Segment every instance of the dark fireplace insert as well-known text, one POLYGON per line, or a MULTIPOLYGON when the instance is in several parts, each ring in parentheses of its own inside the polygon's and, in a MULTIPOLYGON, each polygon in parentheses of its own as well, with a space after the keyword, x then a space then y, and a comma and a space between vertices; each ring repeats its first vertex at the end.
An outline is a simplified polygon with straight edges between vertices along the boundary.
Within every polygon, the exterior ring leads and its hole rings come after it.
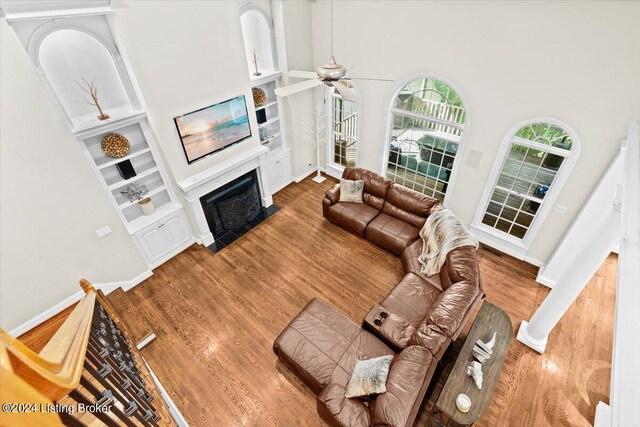
POLYGON ((209 247, 212 251, 216 252, 224 248, 275 212, 278 209, 266 209, 262 207, 260 190, 256 170, 239 177, 206 195, 200 198, 201 204, 210 229, 214 237, 215 243, 209 247))

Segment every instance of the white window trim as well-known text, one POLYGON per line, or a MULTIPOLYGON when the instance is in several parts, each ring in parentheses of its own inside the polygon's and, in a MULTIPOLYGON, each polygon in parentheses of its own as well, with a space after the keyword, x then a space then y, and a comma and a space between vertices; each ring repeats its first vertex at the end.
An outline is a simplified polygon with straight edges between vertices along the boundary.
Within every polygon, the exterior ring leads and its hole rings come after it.
MULTIPOLYGON (((380 174, 386 176, 388 165, 390 146, 390 139, 393 126, 393 114, 395 109, 394 104, 399 92, 408 84, 415 80, 425 78, 438 80, 450 86, 456 93, 462 102, 465 114, 465 122, 453 165, 447 186, 447 190, 444 196, 443 206, 448 207, 449 194, 454 191, 460 165, 465 154, 466 143, 471 122, 471 117, 469 105, 459 87, 454 83, 448 79, 434 73, 422 73, 408 77, 395 86, 390 95, 385 113, 386 130, 384 134, 384 138, 383 151, 381 155, 380 174)), ((436 121, 437 119, 428 118, 428 120, 436 121)), ((412 113, 404 111, 402 114, 412 113)))
MULTIPOLYGON (((566 123, 554 117, 538 117, 519 122, 508 131, 503 139, 496 156, 482 196, 470 227, 472 234, 482 242, 506 253, 521 259, 525 258, 538 233, 579 158, 581 150, 580 138, 573 128, 566 123), (506 233, 482 223, 485 211, 497 182, 506 158, 512 145, 515 134, 522 128, 533 123, 546 123, 563 129, 571 139, 572 143, 570 155, 566 156, 554 179, 550 188, 538 210, 531 225, 523 239, 519 239, 506 233)), ((558 151, 550 147, 548 151, 553 152, 558 151)), ((563 149, 562 154, 567 152, 563 149)))
MULTIPOLYGON (((326 118, 327 134, 325 152, 325 173, 335 178, 340 179, 345 168, 344 166, 333 161, 333 134, 334 130, 333 115, 333 98, 340 96, 335 93, 335 89, 331 87, 325 86, 325 104, 326 110, 325 114, 326 118)), ((351 83, 357 95, 358 99, 356 103, 358 110, 357 138, 356 147, 356 166, 360 164, 360 143, 362 124, 362 104, 360 91, 352 80, 351 83)))

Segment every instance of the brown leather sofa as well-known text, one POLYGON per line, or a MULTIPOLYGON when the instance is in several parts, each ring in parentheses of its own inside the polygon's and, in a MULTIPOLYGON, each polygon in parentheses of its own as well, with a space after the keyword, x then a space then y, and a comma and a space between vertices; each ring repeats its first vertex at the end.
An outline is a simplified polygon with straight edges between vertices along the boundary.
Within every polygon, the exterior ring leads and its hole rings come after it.
POLYGON ((422 248, 422 241, 418 234, 429 214, 442 207, 437 200, 398 185, 372 172, 358 168, 346 168, 342 178, 365 181, 363 203, 339 203, 339 187, 330 188, 323 200, 323 213, 331 222, 400 256, 405 275, 384 299, 370 310, 361 327, 320 300, 314 299, 300 312, 274 342, 274 350, 282 362, 311 388, 317 395, 318 410, 323 419, 333 426, 412 426, 437 364, 452 341, 456 339, 477 304, 483 297, 475 248, 469 247, 457 248, 449 253, 439 275, 426 277, 421 274, 418 258, 422 248), (345 398, 345 389, 356 361, 389 354, 394 354, 387 382, 387 392, 367 401, 345 398))

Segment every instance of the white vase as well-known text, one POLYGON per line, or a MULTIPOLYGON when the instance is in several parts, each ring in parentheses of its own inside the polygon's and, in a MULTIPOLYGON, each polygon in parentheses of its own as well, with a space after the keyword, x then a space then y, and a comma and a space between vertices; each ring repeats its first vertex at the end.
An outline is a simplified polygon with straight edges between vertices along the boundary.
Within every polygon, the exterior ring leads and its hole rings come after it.
POLYGON ((152 200, 148 197, 139 201, 138 203, 142 211, 145 215, 152 215, 156 210, 152 200))

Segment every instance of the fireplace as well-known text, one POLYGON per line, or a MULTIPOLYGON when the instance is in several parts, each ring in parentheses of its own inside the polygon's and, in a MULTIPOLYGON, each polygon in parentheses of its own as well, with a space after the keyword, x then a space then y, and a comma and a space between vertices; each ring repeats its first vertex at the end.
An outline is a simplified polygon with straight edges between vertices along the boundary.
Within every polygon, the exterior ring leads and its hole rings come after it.
POLYGON ((262 207, 260 191, 256 171, 252 170, 199 198, 209 228, 214 238, 214 243, 208 247, 215 252, 224 248, 268 217, 270 212, 262 207))

